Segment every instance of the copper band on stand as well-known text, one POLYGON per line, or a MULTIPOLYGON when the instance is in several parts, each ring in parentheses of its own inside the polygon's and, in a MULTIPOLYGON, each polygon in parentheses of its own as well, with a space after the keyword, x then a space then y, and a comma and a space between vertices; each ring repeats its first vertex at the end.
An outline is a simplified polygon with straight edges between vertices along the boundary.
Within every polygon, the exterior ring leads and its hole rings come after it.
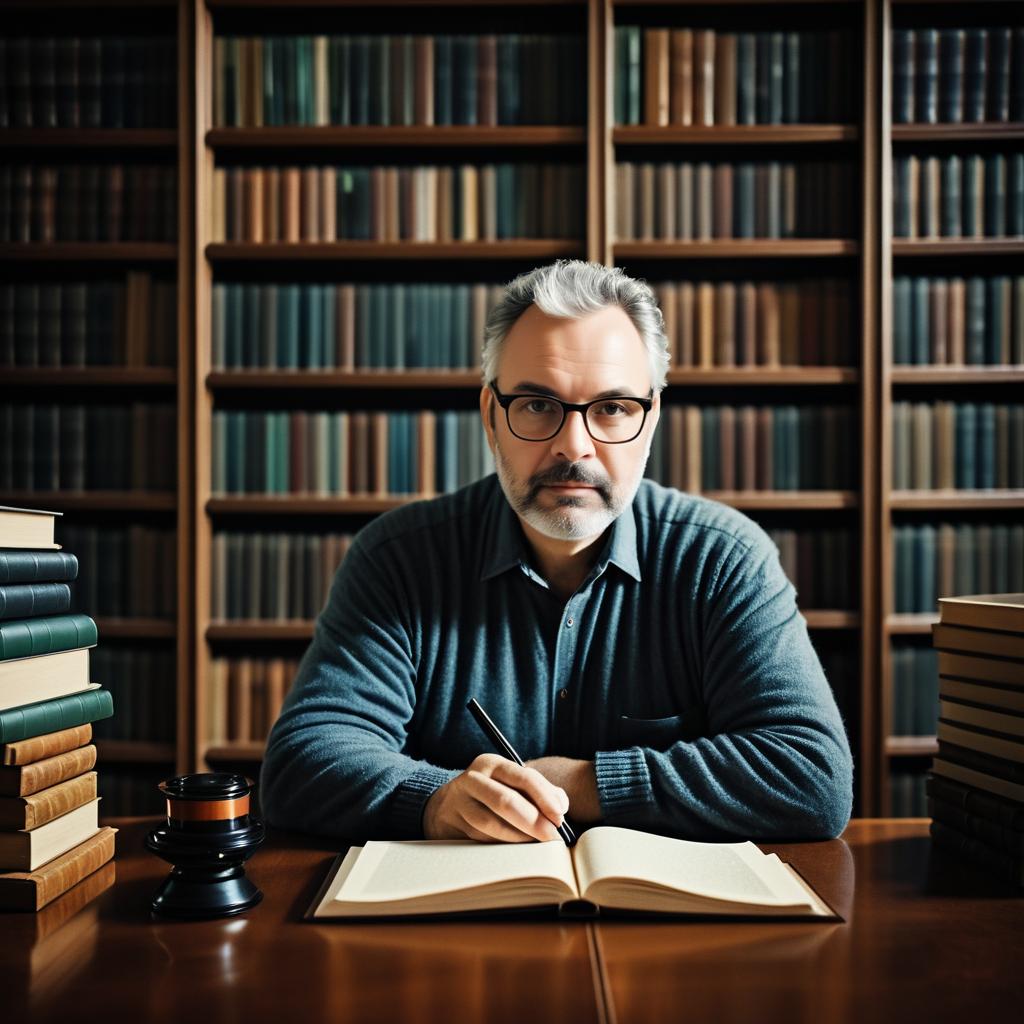
POLYGON ((233 799, 204 801, 167 799, 167 817, 179 821, 208 821, 231 820, 248 814, 250 807, 250 795, 246 794, 241 797, 233 799))

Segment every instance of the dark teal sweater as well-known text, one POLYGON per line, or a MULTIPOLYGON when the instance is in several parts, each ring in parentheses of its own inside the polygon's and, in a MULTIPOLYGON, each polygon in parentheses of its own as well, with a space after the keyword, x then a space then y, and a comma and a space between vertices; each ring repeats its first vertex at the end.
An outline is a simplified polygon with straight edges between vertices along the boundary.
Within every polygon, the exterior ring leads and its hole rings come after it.
POLYGON ((846 826, 852 805, 852 761, 843 723, 772 543, 752 520, 723 505, 643 481, 631 508, 614 523, 591 574, 566 604, 556 597, 534 570, 517 520, 493 475, 453 494, 383 514, 359 533, 340 568, 295 682, 268 742, 261 780, 261 802, 270 824, 352 840, 422 837, 421 815, 428 796, 491 747, 465 707, 476 696, 525 760, 548 754, 594 760, 605 823, 699 839, 832 838, 846 826))

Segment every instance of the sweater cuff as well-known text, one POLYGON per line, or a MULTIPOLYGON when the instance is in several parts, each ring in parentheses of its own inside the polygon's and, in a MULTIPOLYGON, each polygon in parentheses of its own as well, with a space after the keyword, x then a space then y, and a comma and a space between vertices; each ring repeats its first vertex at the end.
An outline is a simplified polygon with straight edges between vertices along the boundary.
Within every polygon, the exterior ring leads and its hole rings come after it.
POLYGON ((609 824, 635 822, 647 811, 653 809, 655 803, 649 770, 641 748, 633 747, 622 750, 599 752, 595 754, 595 772, 603 822, 609 824))
POLYGON ((420 768, 401 782, 394 792, 392 807, 392 825, 395 833, 404 837, 423 839, 422 815, 427 801, 436 790, 461 773, 457 770, 448 770, 424 763, 420 768))

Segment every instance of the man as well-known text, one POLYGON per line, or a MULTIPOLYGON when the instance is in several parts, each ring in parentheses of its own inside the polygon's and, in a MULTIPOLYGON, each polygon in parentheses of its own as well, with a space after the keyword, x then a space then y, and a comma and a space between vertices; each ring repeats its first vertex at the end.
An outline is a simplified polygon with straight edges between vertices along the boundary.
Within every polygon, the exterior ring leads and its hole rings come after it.
POLYGON ((498 473, 448 496, 403 507, 378 518, 359 533, 337 574, 296 681, 268 741, 262 779, 262 803, 271 824, 361 841, 372 838, 468 838, 493 841, 552 840, 565 814, 578 826, 600 822, 700 839, 836 836, 846 826, 852 802, 852 763, 844 726, 771 541, 752 521, 725 506, 643 480, 669 360, 662 318, 649 287, 601 265, 562 260, 514 279, 486 324, 480 410, 498 473), (476 696, 528 764, 523 768, 497 755, 465 708, 476 696))

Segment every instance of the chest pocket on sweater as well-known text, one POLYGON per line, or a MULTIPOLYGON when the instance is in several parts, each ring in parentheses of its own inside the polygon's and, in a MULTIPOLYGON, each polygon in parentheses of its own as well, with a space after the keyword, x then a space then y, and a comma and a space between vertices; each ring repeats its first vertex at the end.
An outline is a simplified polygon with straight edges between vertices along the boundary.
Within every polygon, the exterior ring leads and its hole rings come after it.
POLYGON ((704 735, 706 726, 703 712, 697 705, 680 715, 655 718, 638 718, 623 715, 619 717, 616 728, 618 749, 637 746, 663 751, 679 741, 692 741, 704 735))

